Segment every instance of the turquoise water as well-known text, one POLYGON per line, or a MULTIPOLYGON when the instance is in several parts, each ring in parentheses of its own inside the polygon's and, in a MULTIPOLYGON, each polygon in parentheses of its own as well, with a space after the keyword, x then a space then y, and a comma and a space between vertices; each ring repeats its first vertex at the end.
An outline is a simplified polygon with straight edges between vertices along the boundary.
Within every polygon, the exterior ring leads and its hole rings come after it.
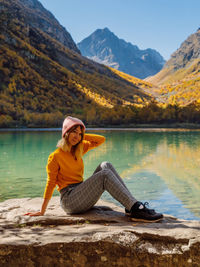
MULTIPOLYGON (((200 131, 173 131, 153 130, 149 131, 143 130, 127 131, 102 130, 92 131, 88 131, 106 136, 106 142, 100 147, 89 152, 84 156, 85 170, 85 178, 90 177, 98 164, 103 161, 110 161, 115 167, 134 196, 139 200, 149 202, 150 206, 161 212, 185 219, 195 219, 200 220, 200 172, 199 168, 200 160, 200 131)), ((46 181, 46 165, 48 156, 56 147, 57 140, 60 139, 60 131, 33 131, 3 132, 0 132, 0 201, 12 198, 37 197, 42 196, 46 181)), ((105 192, 101 198, 117 203, 109 194, 105 192)), ((53 195, 59 195, 56 189, 53 195)))

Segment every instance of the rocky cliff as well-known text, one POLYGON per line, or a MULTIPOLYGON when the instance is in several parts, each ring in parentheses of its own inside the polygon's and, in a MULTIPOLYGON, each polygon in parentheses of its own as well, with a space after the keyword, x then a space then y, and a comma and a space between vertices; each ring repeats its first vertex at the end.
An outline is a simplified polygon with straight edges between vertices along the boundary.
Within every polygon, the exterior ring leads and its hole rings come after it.
POLYGON ((171 56, 171 57, 166 63, 161 71, 155 75, 151 77, 147 78, 147 81, 159 86, 159 88, 151 91, 156 93, 159 97, 162 102, 173 103, 177 103, 181 105, 186 105, 198 102, 200 102, 200 90, 199 92, 200 84, 200 79, 199 75, 200 71, 200 28, 195 33, 191 34, 171 56))
POLYGON ((199 266, 200 258, 199 252, 200 248, 200 221, 187 221, 179 219, 166 215, 162 222, 156 223, 132 223, 128 217, 124 216, 124 210, 112 204, 100 201, 97 204, 93 209, 86 213, 72 216, 65 214, 59 205, 59 197, 53 197, 50 203, 45 216, 39 217, 33 217, 23 216, 25 212, 37 210, 41 207, 42 198, 28 199, 11 199, 4 202, 0 203, 0 230, 1 234, 0 245, 0 267, 43 266, 89 266, 131 266, 141 266, 148 267, 152 266, 167 267, 182 267, 199 266))
POLYGON ((39 29, 58 41, 68 48, 78 53, 80 53, 77 47, 68 31, 62 26, 60 24, 57 20, 52 13, 45 9, 41 3, 37 0, 1 0, 0 3, 1 11, 5 10, 5 11, 9 12, 9 18, 14 20, 18 19, 23 22, 25 26, 29 26, 36 29, 39 29))
POLYGON ((200 57, 200 28, 193 34, 192 34, 181 44, 180 48, 175 51, 171 56, 171 57, 166 63, 164 67, 164 68, 168 68, 173 67, 174 71, 186 67, 186 65, 194 63, 192 62, 200 57))
POLYGON ((195 33, 190 35, 180 46, 180 48, 175 51, 171 56, 171 57, 165 64, 162 70, 154 76, 146 80, 159 84, 173 82, 177 82, 178 80, 185 79, 189 76, 195 76, 192 78, 195 78, 196 74, 198 74, 200 67, 200 29, 198 29, 195 33))
POLYGON ((165 62, 163 58, 157 51, 152 49, 140 50, 137 46, 118 38, 118 37, 107 28, 102 29, 98 29, 88 37, 83 40, 79 43, 77 45, 83 55, 93 60, 98 62, 109 66, 126 73, 142 79, 155 74, 161 70, 165 62))

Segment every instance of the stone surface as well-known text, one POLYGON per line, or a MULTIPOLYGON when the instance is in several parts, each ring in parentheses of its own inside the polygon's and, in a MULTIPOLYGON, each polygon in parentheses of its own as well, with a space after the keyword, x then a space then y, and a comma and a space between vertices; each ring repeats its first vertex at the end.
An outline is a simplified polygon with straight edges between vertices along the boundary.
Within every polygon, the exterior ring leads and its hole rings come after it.
POLYGON ((158 223, 137 223, 130 221, 130 218, 124 215, 123 209, 107 202, 99 201, 95 207, 87 213, 76 215, 67 215, 61 208, 59 204, 59 197, 53 197, 49 205, 45 216, 31 217, 23 215, 27 212, 39 210, 42 202, 42 198, 13 199, 0 203, 0 266, 89 266, 195 266, 199 266, 200 260, 199 250, 200 248, 200 221, 188 221, 182 220, 166 215, 162 221, 158 223))

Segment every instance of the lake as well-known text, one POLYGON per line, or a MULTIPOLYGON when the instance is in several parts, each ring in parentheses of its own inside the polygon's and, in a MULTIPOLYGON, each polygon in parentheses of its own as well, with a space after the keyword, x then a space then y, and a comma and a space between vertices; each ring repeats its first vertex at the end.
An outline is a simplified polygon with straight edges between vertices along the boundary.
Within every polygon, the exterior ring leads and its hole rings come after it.
MULTIPOLYGON (((153 129, 149 130, 141 129, 129 130, 98 130, 88 130, 87 132, 104 135, 107 141, 99 147, 89 152, 84 156, 85 170, 85 178, 90 177, 98 164, 103 161, 108 161, 112 163, 134 196, 141 201, 148 201, 151 207, 158 211, 184 219, 191 219, 200 220, 200 130, 175 130, 153 129)), ((46 183, 46 165, 49 154, 55 150, 57 142, 61 136, 61 131, 51 130, 37 131, 0 131, 0 201, 13 198, 36 197, 42 197, 44 188, 46 183)), ((119 204, 106 191, 101 198, 119 204)), ((54 190, 54 195, 59 195, 58 191, 54 190)))

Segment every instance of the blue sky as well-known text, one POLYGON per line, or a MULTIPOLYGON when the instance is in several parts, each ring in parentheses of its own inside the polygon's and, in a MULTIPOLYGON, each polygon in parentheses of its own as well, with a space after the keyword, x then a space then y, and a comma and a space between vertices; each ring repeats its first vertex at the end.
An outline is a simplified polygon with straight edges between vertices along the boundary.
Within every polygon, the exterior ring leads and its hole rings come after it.
POLYGON ((52 12, 57 19, 66 29, 71 35, 74 41, 77 43, 87 37, 97 29, 101 29, 107 27, 116 35, 120 38, 137 46, 141 49, 151 48, 157 50, 167 61, 173 52, 180 47, 181 43, 191 34, 197 31, 200 26, 200 21, 199 17, 200 9, 200 0, 41 0, 41 2, 45 8, 52 12))

